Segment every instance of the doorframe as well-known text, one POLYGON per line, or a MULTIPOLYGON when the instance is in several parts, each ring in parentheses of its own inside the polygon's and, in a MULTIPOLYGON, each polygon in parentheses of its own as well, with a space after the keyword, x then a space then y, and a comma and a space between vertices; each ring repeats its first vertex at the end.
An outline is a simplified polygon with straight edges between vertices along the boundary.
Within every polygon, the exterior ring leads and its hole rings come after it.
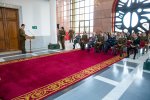
MULTIPOLYGON (((22 6, 16 5, 11 4, 3 3, 0 2, 0 7, 4 8, 17 9, 18 11, 18 29, 20 27, 23 22, 23 18, 22 15, 23 17, 22 10, 22 6)), ((20 43, 19 38, 18 36, 18 43, 19 47, 17 51, 21 51, 20 47, 20 43)), ((5 52, 5 51, 4 50, 4 52, 5 52)), ((7 52, 7 51, 6 50, 6 52, 7 52)))
POLYGON ((17 9, 18 9, 19 19, 19 27, 23 22, 23 18, 22 15, 23 17, 22 12, 22 6, 18 5, 14 5, 5 3, 1 3, 0 1, 0 7, 8 8, 17 9))

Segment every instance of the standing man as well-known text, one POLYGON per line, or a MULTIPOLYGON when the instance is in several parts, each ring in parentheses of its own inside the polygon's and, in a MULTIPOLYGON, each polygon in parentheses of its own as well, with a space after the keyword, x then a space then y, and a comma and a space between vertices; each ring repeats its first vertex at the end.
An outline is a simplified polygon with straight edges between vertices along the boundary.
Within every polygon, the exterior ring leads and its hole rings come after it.
POLYGON ((25 34, 24 27, 25 29, 25 24, 22 24, 19 30, 20 40, 21 47, 22 53, 23 54, 27 53, 26 52, 25 47, 25 41, 28 36, 29 38, 29 36, 25 34))
POLYGON ((62 48, 63 51, 65 48, 65 37, 66 33, 63 26, 62 28, 61 26, 61 30, 59 31, 60 33, 60 41, 62 48))
POLYGON ((69 31, 69 35, 70 43, 73 42, 74 32, 74 30, 70 29, 69 31))

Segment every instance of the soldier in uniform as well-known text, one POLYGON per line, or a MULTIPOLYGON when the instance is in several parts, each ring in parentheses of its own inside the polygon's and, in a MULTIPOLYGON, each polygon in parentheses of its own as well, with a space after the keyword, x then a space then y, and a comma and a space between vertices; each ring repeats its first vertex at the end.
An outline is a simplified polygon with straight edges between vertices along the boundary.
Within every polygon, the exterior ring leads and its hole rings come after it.
POLYGON ((100 33, 96 35, 97 39, 95 45, 94 49, 95 47, 95 51, 96 53, 101 52, 102 49, 104 44, 104 38, 103 33, 100 33))
MULTIPOLYGON (((125 48, 126 44, 126 38, 125 38, 123 33, 122 33, 120 38, 118 39, 117 44, 117 48, 120 54, 120 57, 124 56, 123 55, 123 49, 125 48)), ((116 54, 116 53, 115 52, 115 54, 116 54)))
POLYGON ((74 30, 70 29, 69 31, 69 35, 70 43, 73 42, 74 32, 74 30))
POLYGON ((61 26, 61 30, 59 31, 60 33, 59 32, 60 37, 60 41, 62 48, 63 51, 65 48, 65 37, 66 33, 63 26, 62 28, 61 26))
POLYGON ((84 31, 80 42, 81 51, 82 50, 86 49, 85 48, 85 46, 88 41, 87 33, 85 32, 84 31))
POLYGON ((22 54, 25 54, 26 53, 25 46, 25 41, 28 36, 29 38, 29 36, 25 34, 24 27, 25 29, 25 24, 22 24, 19 30, 20 42, 21 46, 22 54))

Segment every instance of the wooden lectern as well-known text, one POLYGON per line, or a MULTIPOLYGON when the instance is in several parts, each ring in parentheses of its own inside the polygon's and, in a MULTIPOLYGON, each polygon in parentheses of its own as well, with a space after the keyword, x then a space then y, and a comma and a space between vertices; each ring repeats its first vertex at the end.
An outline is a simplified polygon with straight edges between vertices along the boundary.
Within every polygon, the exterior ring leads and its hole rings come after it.
POLYGON ((29 39, 30 43, 30 49, 29 53, 32 53, 31 48, 31 40, 36 38, 34 37, 36 36, 26 36, 26 39, 29 39))

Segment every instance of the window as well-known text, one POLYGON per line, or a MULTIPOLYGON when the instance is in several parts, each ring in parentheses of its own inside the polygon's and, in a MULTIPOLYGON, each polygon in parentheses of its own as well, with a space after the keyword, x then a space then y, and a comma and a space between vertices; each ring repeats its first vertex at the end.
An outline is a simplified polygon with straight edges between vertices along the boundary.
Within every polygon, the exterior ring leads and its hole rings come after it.
POLYGON ((71 28, 74 29, 76 33, 82 33, 83 31, 92 32, 93 30, 93 23, 94 19, 93 21, 94 4, 94 0, 66 0, 68 1, 64 0, 59 0, 59 1, 57 0, 57 24, 60 24, 60 26, 64 25, 64 27, 66 30, 66 31, 70 30, 68 29, 71 28), (69 28, 67 29, 65 28, 69 28))
POLYGON ((125 32, 129 32, 130 34, 134 32, 137 33, 145 32, 149 30, 150 26, 150 0, 119 0, 116 9, 115 21, 114 25, 115 29, 116 32, 120 32, 124 31, 125 32))

